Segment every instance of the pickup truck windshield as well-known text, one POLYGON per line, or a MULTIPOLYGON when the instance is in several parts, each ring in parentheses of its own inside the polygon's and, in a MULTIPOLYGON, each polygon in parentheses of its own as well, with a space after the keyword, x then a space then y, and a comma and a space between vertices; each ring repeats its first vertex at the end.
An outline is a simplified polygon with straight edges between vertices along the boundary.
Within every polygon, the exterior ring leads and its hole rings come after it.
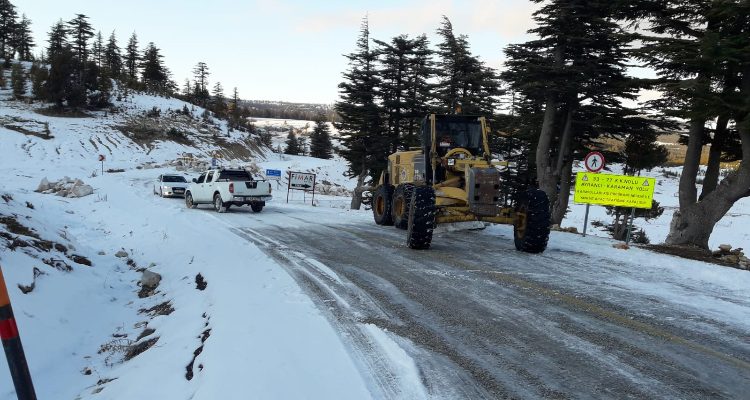
POLYGON ((163 182, 186 182, 185 178, 181 176, 163 176, 163 182))
POLYGON ((245 171, 241 170, 224 170, 220 172, 217 182, 222 180, 229 181, 249 181, 253 180, 249 173, 245 171))

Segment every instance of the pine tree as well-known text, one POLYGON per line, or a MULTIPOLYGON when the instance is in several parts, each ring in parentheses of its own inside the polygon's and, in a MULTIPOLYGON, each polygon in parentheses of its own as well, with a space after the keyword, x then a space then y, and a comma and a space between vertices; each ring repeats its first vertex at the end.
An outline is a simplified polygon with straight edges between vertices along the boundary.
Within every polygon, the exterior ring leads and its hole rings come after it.
POLYGON ((310 136, 310 156, 323 159, 332 159, 333 148, 330 136, 330 130, 325 115, 321 113, 315 118, 315 126, 310 136))
POLYGON ((24 73, 21 63, 18 62, 13 64, 11 71, 11 86, 13 95, 15 99, 19 100, 25 97, 26 93, 26 77, 24 73))
POLYGON ((13 43, 17 28, 17 14, 15 10, 15 6, 8 0, 0 0, 0 58, 3 58, 7 64, 13 56, 13 43))
POLYGON ((116 39, 115 31, 113 31, 109 37, 103 56, 104 66, 110 77, 115 78, 119 78, 122 72, 123 62, 121 52, 116 39))
POLYGON ((75 18, 67 23, 68 27, 67 31, 70 35, 72 49, 80 71, 83 71, 84 66, 88 60, 89 54, 88 41, 95 35, 92 27, 88 21, 88 16, 81 14, 76 14, 75 18))
POLYGON ((604 135, 616 137, 636 131, 639 125, 634 111, 627 110, 621 104, 620 99, 634 99, 638 89, 636 82, 625 74, 628 57, 626 50, 632 38, 619 24, 626 16, 622 9, 626 3, 603 0, 554 0, 547 3, 533 15, 538 27, 528 31, 538 38, 522 44, 509 46, 505 51, 508 58, 503 76, 520 99, 516 121, 526 133, 530 133, 530 142, 536 149, 531 155, 540 188, 545 191, 550 200, 553 224, 560 224, 565 215, 569 201, 573 159, 578 151, 580 157, 587 147, 595 146, 597 138, 604 135))
POLYGON ((739 199, 750 196, 750 98, 750 9, 749 2, 704 0, 688 1, 662 1, 649 13, 650 33, 641 38, 645 44, 641 58, 660 75, 660 88, 666 95, 656 105, 661 109, 666 109, 669 116, 676 116, 689 121, 687 150, 679 185, 679 209, 674 213, 666 243, 673 245, 689 245, 707 249, 709 239, 715 225, 739 199), (702 147, 709 135, 705 124, 717 118, 717 130, 714 134, 715 145, 727 149, 724 139, 730 144, 728 132, 721 132, 731 120, 737 128, 737 152, 742 161, 737 169, 728 175, 717 186, 718 176, 712 178, 712 188, 699 198, 696 185, 702 147))
POLYGON ((39 100, 47 100, 48 98, 45 88, 45 84, 47 81, 49 76, 49 72, 46 66, 43 66, 38 63, 33 63, 30 72, 32 84, 32 92, 34 99, 39 100))
POLYGON ((189 102, 192 101, 193 89, 190 80, 186 78, 184 83, 183 90, 183 95, 189 102))
POLYGON ((453 113, 460 107, 462 113, 473 115, 482 115, 490 117, 495 114, 496 97, 500 95, 499 81, 494 71, 486 66, 478 57, 471 55, 467 36, 463 35, 455 36, 450 20, 444 16, 442 24, 437 33, 442 38, 442 42, 438 44, 438 51, 439 59, 436 70, 438 79, 435 92, 436 106, 440 108, 443 113, 453 113))
POLYGON ((228 106, 228 109, 230 124, 233 128, 240 126, 241 115, 242 109, 241 111, 240 99, 237 87, 233 87, 232 97, 228 106))
POLYGON ((354 52, 345 56, 349 61, 349 68, 343 75, 345 80, 339 84, 340 99, 334 106, 341 119, 336 125, 341 135, 341 140, 344 147, 340 153, 349 163, 348 176, 357 176, 358 180, 351 206, 354 210, 361 207, 361 194, 366 188, 365 179, 369 176, 374 182, 386 167, 390 144, 388 138, 384 133, 380 110, 376 100, 377 88, 380 84, 375 65, 377 56, 370 46, 370 40, 368 20, 364 18, 354 52))
POLYGON ((195 86, 194 87, 194 97, 196 104, 206 107, 210 99, 210 95, 208 89, 208 78, 210 74, 207 64, 203 62, 198 62, 193 70, 195 86))
POLYGON ((21 61, 32 61, 33 57, 32 50, 35 46, 31 30, 31 21, 23 14, 20 22, 16 28, 14 42, 18 56, 21 61))
POLYGON ((92 53, 93 61, 96 63, 97 67, 102 68, 104 64, 104 53, 105 49, 102 35, 100 30, 96 35, 96 39, 93 43, 92 48, 92 53))
POLYGON ((142 81, 147 91, 148 90, 157 93, 166 93, 168 86, 168 72, 163 62, 163 57, 160 53, 160 50, 155 46, 153 42, 149 42, 141 58, 142 81))
POLYGON ((50 63, 55 57, 58 54, 68 47, 67 30, 63 21, 59 20, 56 24, 53 25, 48 35, 47 59, 50 63))
POLYGON ((224 96, 223 87, 220 82, 216 82, 213 88, 212 95, 212 107, 214 112, 220 117, 226 116, 227 109, 226 100, 224 96))
POLYGON ((288 134, 287 139, 285 143, 286 147, 283 154, 294 155, 298 155, 302 152, 299 141, 295 133, 293 127, 288 134))
POLYGON ((429 86, 426 82, 432 77, 432 71, 429 66, 431 53, 427 47, 427 41, 424 35, 412 40, 403 35, 392 39, 390 43, 374 40, 378 47, 376 51, 381 60, 378 74, 381 80, 379 88, 379 95, 382 100, 382 108, 387 117, 386 124, 387 135, 389 139, 391 152, 418 145, 417 127, 424 116, 428 107, 427 103, 429 99, 429 86))
POLYGON ((130 81, 131 83, 135 83, 137 81, 138 73, 138 67, 140 64, 140 52, 138 46, 138 40, 137 35, 134 31, 129 40, 125 50, 124 63, 125 70, 126 76, 130 81))
POLYGON ((77 81, 75 65, 76 58, 72 51, 67 46, 55 52, 53 57, 50 61, 50 70, 48 79, 44 86, 44 90, 47 96, 47 100, 55 103, 58 108, 62 108, 66 104, 70 107, 77 108, 85 103, 85 88, 77 81))

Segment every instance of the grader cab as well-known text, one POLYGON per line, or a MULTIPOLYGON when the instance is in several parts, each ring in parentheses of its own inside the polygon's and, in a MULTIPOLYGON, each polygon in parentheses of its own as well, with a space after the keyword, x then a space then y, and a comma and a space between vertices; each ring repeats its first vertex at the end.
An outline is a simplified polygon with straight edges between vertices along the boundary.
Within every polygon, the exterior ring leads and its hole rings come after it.
POLYGON ((375 222, 380 225, 391 225, 407 231, 407 246, 414 249, 426 249, 430 247, 434 229, 438 224, 474 221, 513 225, 515 246, 519 250, 536 254, 545 250, 549 236, 549 202, 545 193, 532 187, 508 191, 511 183, 501 179, 501 171, 512 167, 508 162, 493 160, 488 143, 488 128, 484 117, 457 115, 441 115, 431 114, 423 120, 421 130, 421 147, 394 153, 388 157, 388 166, 382 174, 373 194, 372 206, 375 222))

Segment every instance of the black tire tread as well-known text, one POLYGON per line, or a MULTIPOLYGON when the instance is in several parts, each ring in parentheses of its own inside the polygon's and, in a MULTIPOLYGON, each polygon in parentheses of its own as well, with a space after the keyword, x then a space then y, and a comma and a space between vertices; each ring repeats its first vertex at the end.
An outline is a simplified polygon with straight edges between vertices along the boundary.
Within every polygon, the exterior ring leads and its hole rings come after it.
POLYGON ((393 225, 393 219, 391 210, 394 187, 391 185, 385 184, 377 187, 373 194, 372 205, 373 216, 376 224, 387 226, 393 225), (383 215, 378 214, 377 206, 379 198, 383 198, 384 205, 383 215))
POLYGON ((399 229, 405 230, 408 229, 408 222, 410 205, 415 185, 407 183, 408 184, 402 184, 396 187, 393 197, 393 201, 391 209, 394 214, 393 217, 394 226, 399 229), (395 214, 395 209, 394 205, 399 197, 404 197, 404 213, 400 216, 395 214))
POLYGON ((435 193, 433 188, 429 186, 415 186, 413 192, 409 212, 407 235, 407 247, 414 249, 428 249, 431 244, 435 222, 436 209, 435 200, 435 193))
POLYGON ((521 239, 518 236, 514 225, 514 242, 517 250, 529 253, 540 253, 545 251, 549 240, 550 232, 550 210, 548 197, 544 191, 537 189, 530 189, 526 191, 523 201, 526 207, 527 218, 525 234, 521 239))

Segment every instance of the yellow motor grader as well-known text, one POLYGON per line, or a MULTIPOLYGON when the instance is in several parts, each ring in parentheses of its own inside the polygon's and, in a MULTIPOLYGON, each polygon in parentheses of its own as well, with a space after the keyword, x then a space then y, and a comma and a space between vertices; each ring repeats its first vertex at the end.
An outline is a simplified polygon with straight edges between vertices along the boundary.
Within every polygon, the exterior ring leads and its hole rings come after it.
POLYGON ((549 236, 549 202, 544 192, 531 186, 511 194, 506 190, 511 183, 501 179, 501 169, 511 168, 508 162, 493 160, 488 143, 488 128, 484 117, 459 115, 442 115, 430 114, 423 120, 421 128, 421 147, 395 153, 389 156, 387 168, 382 174, 372 196, 372 206, 375 222, 380 225, 394 225, 398 228, 407 230, 407 246, 413 249, 426 249, 430 247, 434 229, 438 224, 459 222, 476 221, 503 224, 513 224, 515 247, 519 250, 536 254, 545 250, 549 236))

